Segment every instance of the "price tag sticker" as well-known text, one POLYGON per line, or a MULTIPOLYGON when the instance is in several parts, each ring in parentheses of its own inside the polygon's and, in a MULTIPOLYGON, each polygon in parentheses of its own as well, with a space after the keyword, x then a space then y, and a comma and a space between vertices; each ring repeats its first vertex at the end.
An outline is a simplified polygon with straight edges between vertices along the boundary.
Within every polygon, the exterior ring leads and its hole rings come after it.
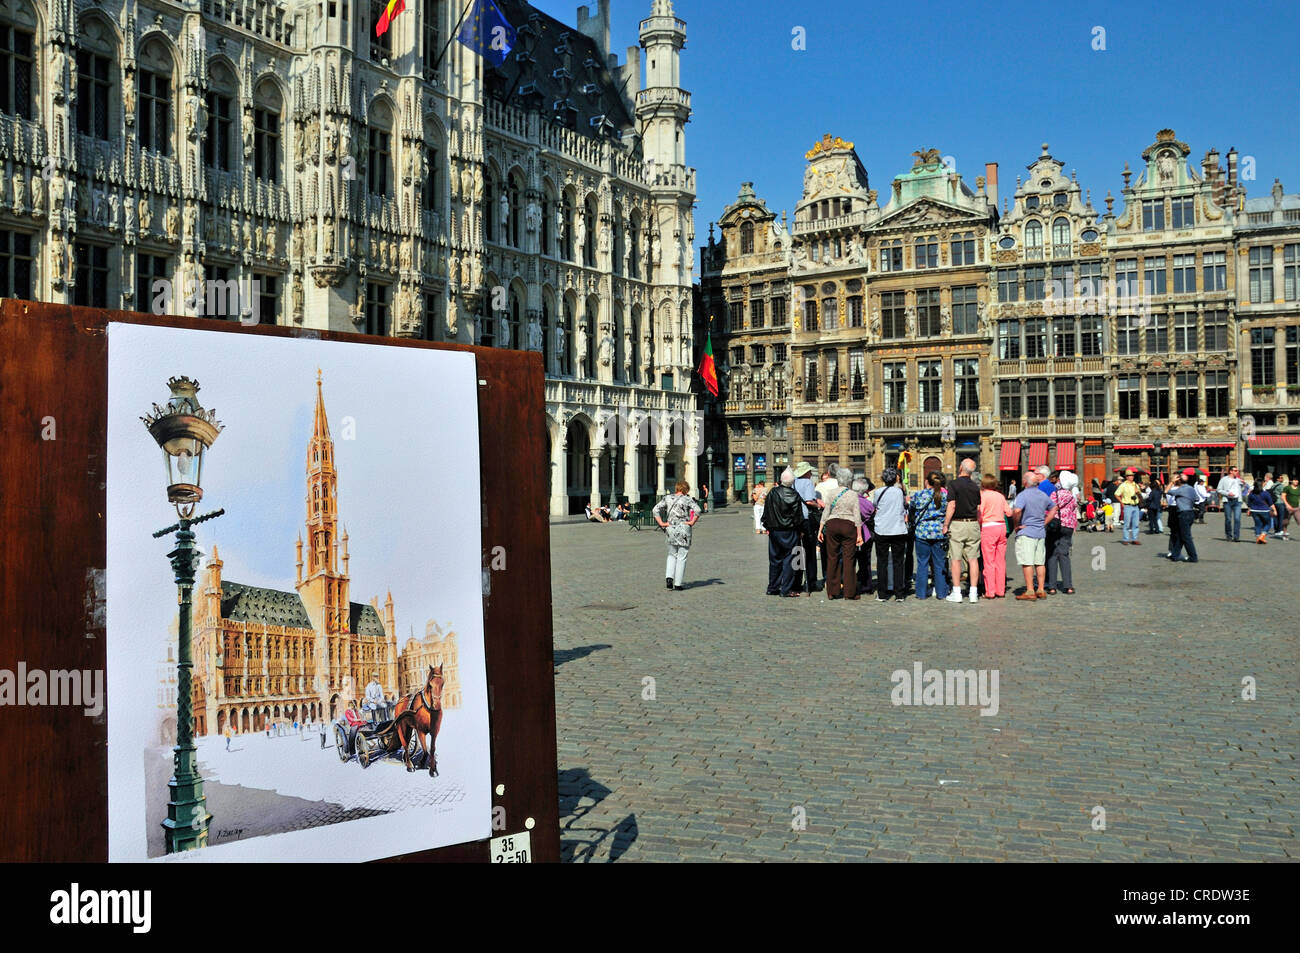
POLYGON ((531 839, 530 832, 526 831, 520 833, 491 839, 490 843, 491 863, 531 863, 531 839))

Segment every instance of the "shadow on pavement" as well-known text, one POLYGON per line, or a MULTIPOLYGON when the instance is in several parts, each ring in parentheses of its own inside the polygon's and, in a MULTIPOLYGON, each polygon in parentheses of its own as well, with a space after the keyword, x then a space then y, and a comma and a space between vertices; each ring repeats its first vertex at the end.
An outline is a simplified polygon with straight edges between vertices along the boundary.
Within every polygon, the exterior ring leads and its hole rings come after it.
POLYGON ((583 658, 597 651, 611 648, 610 644, 595 644, 577 647, 571 649, 555 650, 554 655, 554 663, 556 667, 567 662, 583 658))
POLYGON ((612 863, 620 859, 635 841, 639 832, 635 813, 629 814, 612 827, 590 826, 578 826, 579 822, 587 818, 613 791, 593 779, 586 768, 560 770, 558 777, 559 804, 561 821, 561 861, 566 862, 581 862, 588 863, 598 860, 597 854, 604 844, 609 841, 607 862, 612 863))
POLYGON ((718 578, 712 578, 707 580, 689 581, 684 582, 682 587, 684 590, 704 587, 716 585, 726 585, 725 581, 718 578))

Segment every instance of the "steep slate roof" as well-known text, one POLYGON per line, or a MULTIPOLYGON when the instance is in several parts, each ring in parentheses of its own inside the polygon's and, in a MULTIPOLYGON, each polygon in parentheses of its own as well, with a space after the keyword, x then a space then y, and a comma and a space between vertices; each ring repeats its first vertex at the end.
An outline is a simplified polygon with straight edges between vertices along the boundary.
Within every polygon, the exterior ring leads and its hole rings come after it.
POLYGON ((590 121, 603 114, 614 127, 604 135, 617 141, 625 132, 635 131, 636 126, 624 103, 617 85, 594 41, 583 33, 541 12, 522 0, 497 0, 498 7, 519 33, 515 47, 501 68, 495 69, 487 63, 489 94, 518 108, 537 109, 547 120, 556 121, 555 102, 567 100, 576 112, 571 123, 560 123, 590 137, 601 137, 590 121), (554 75, 566 66, 572 78, 554 75), (564 54, 561 41, 567 36, 568 55, 564 54), (525 92, 530 83, 536 91, 525 92))
MULTIPOLYGON (((240 622, 312 629, 312 623, 299 595, 295 592, 288 592, 246 585, 222 580, 221 614, 223 619, 240 622)), ((386 631, 378 613, 373 606, 367 604, 349 603, 349 630, 356 635, 386 637, 386 631)))
POLYGON ((386 631, 380 618, 373 606, 366 604, 350 603, 350 616, 349 623, 350 631, 360 636, 386 636, 386 631))
POLYGON ((299 595, 294 593, 245 585, 222 580, 221 618, 236 621, 312 629, 312 624, 299 595))

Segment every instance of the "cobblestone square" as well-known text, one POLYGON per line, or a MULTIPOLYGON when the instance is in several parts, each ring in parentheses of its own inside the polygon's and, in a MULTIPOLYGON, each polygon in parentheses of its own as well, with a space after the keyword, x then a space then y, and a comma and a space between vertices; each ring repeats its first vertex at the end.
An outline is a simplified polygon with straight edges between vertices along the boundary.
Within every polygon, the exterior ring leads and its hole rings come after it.
MULTIPOLYGON (((1216 513, 1194 528, 1201 563, 1176 566, 1158 558, 1163 540, 1143 535, 1141 548, 1120 546, 1120 534, 1082 533, 1074 540, 1076 594, 1025 604, 1010 598, 980 603, 827 601, 823 592, 797 601, 765 597, 767 538, 755 535, 749 507, 704 515, 696 528, 682 593, 664 590, 664 535, 579 521, 551 524, 561 819, 564 858, 577 861, 806 860, 1261 861, 1300 857, 1296 838, 1297 636, 1282 581, 1300 556, 1300 544, 1227 544, 1216 513), (925 668, 998 670, 999 711, 985 717, 976 706, 894 706, 891 672, 925 668), (1246 677, 1255 679, 1257 699, 1242 699, 1246 677)), ((1012 560, 1009 585, 1021 577, 1012 560)))

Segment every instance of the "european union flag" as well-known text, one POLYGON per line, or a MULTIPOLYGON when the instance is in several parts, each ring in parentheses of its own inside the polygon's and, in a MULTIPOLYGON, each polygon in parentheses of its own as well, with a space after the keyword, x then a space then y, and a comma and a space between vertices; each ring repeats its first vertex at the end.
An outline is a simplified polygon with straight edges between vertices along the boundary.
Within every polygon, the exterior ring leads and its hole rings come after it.
POLYGON ((517 32, 506 19, 493 0, 474 0, 473 7, 457 36, 458 40, 496 67, 500 67, 505 61, 516 42, 517 32))

